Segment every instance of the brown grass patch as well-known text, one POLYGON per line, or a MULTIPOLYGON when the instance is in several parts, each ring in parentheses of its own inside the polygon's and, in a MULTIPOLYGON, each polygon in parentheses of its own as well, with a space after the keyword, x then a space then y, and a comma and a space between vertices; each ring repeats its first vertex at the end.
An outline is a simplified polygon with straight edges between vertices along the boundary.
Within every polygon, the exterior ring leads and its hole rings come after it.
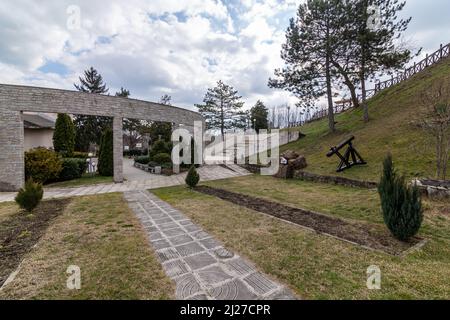
POLYGON ((105 299, 109 300, 124 299, 134 299, 153 300, 174 298, 174 285, 165 275, 148 242, 146 235, 139 222, 129 208, 121 194, 107 194, 86 197, 74 198, 63 214, 56 219, 39 242, 36 248, 27 255, 15 280, 0 292, 0 299, 105 299), (65 272, 70 265, 80 266, 81 272, 81 290, 68 290, 66 284, 69 275, 65 272))

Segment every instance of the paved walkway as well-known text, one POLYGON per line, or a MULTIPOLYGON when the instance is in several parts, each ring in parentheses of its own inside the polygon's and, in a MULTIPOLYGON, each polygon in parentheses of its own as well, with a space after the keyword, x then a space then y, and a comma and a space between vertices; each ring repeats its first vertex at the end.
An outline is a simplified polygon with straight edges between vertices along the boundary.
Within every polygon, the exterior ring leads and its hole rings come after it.
POLYGON ((136 213, 148 234, 149 239, 167 275, 176 282, 176 298, 180 300, 253 300, 259 299, 276 300, 288 300, 295 299, 294 295, 287 289, 257 271, 253 265, 244 259, 225 249, 222 244, 212 237, 180 212, 147 191, 125 192, 125 197, 129 203, 130 208, 136 213))
MULTIPOLYGON (((153 175, 142 171, 141 175, 144 179, 133 181, 127 181, 121 184, 102 184, 90 186, 85 186, 73 188, 46 188, 44 194, 44 199, 61 198, 79 196, 131 191, 155 189, 165 187, 181 185, 185 184, 186 173, 171 176, 153 175)), ((239 167, 241 169, 232 169, 232 170, 218 166, 204 166, 198 169, 202 181, 208 181, 224 179, 247 175, 249 175, 249 172, 239 167)), ((3 202, 14 201, 15 193, 0 193, 0 203, 3 202)))

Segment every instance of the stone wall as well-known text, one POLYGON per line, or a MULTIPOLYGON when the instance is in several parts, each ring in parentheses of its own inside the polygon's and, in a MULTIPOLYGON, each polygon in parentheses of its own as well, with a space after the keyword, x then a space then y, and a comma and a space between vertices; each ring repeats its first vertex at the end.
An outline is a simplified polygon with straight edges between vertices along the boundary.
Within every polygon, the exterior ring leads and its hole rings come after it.
POLYGON ((175 107, 149 102, 131 99, 63 90, 0 84, 0 191, 15 191, 22 187, 24 180, 24 132, 21 112, 64 113, 114 117, 114 164, 115 182, 123 182, 122 165, 123 140, 122 129, 122 119, 127 118, 183 124, 192 127, 195 121, 205 122, 201 115, 195 112, 175 107))

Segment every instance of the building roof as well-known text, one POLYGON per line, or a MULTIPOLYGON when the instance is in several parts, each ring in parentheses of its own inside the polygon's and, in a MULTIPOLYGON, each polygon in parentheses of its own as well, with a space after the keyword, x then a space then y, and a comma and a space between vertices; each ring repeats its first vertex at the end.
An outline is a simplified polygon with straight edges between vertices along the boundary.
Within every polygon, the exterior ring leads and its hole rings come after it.
POLYGON ((31 129, 54 129, 55 127, 55 121, 46 117, 36 114, 25 114, 24 112, 23 116, 24 124, 24 128, 31 129))

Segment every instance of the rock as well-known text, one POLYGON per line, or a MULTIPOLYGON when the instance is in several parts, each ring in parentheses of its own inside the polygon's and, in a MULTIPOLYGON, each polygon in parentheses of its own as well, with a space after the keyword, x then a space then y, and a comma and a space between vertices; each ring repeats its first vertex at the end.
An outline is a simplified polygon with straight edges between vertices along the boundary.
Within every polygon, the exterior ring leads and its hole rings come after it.
POLYGON ((281 156, 286 159, 289 160, 297 159, 300 155, 296 152, 291 150, 287 150, 289 151, 284 152, 281 156))
POLYGON ((304 156, 300 156, 295 159, 289 160, 289 164, 288 165, 294 170, 301 170, 306 168, 307 166, 307 162, 305 157, 304 156))
POLYGON ((275 176, 276 178, 285 179, 292 179, 294 175, 294 170, 288 165, 280 165, 279 171, 278 172, 275 176))

